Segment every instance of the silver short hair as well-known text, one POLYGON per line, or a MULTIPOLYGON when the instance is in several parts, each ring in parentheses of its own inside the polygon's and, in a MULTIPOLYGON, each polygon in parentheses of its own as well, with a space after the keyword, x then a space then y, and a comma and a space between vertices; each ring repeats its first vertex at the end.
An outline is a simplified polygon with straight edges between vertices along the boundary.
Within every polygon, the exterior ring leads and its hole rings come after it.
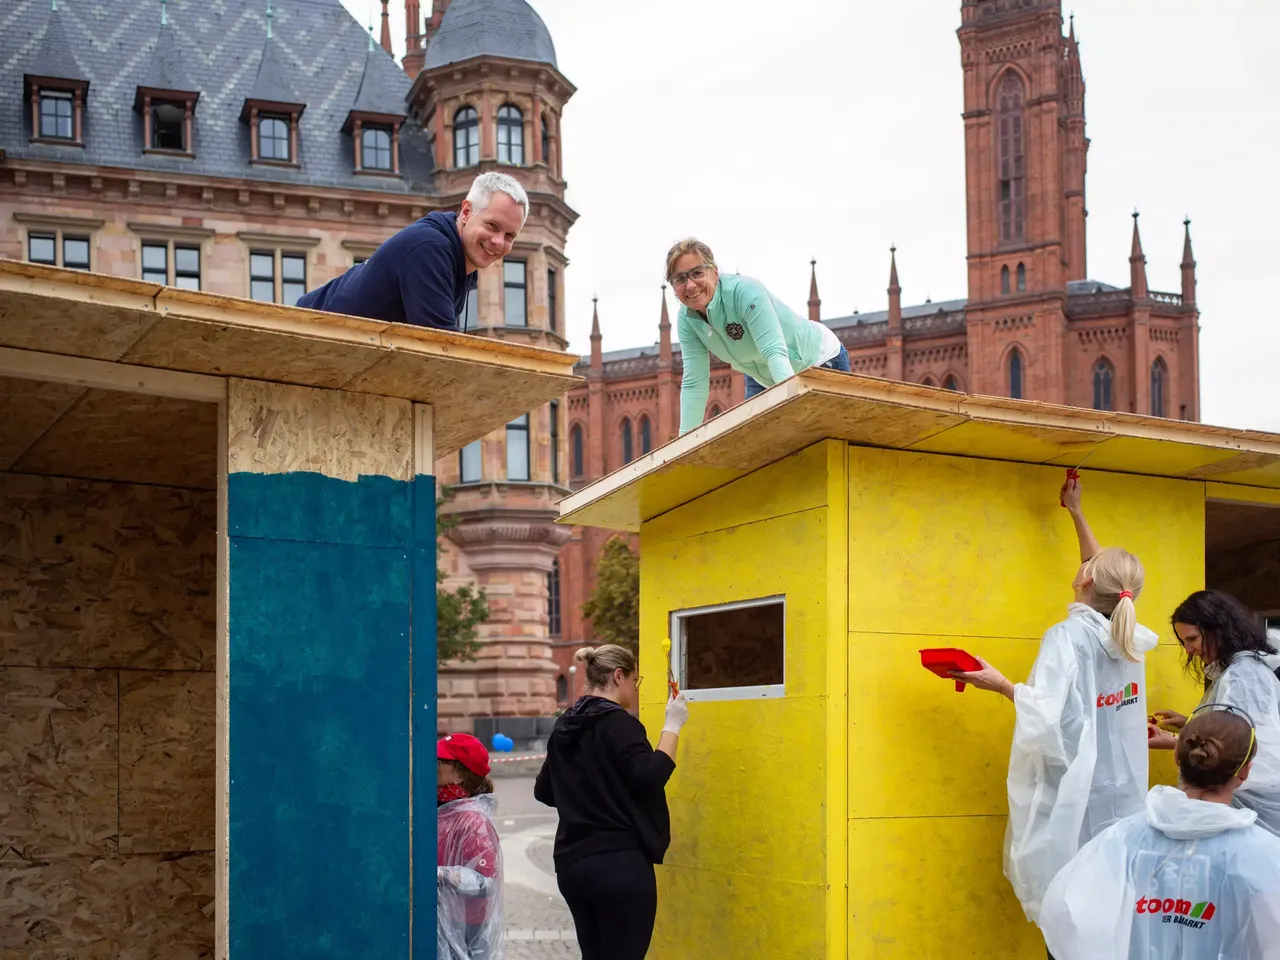
POLYGON ((506 174, 495 172, 486 172, 476 177, 466 198, 472 205, 473 209, 478 212, 486 208, 495 193, 504 193, 521 206, 526 221, 529 213, 530 206, 527 194, 518 181, 506 174))

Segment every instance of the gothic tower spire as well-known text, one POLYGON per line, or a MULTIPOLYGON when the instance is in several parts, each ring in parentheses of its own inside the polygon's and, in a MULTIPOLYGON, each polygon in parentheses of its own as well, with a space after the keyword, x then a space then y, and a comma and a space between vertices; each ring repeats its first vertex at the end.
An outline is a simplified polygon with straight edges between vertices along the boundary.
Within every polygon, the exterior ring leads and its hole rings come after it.
POLYGON ((809 314, 809 320, 816 322, 820 322, 820 311, 821 301, 818 293, 818 289, 816 277, 816 258, 811 259, 811 280, 808 304, 809 314))
POLYGON ((1192 251, 1192 244, 1189 229, 1190 221, 1188 217, 1184 221, 1184 245, 1181 264, 1181 286, 1182 300, 1184 307, 1193 307, 1195 303, 1195 296, 1196 280, 1195 273, 1196 263, 1192 251))
POLYGON ((381 0, 382 11, 381 12, 381 28, 380 45, 389 55, 393 55, 391 35, 389 21, 390 16, 388 8, 389 0, 381 0))
POLYGON ((1146 271, 1146 260, 1142 247, 1138 223, 1139 214, 1136 209, 1132 215, 1134 222, 1130 257, 1131 283, 1131 295, 1134 300, 1145 300, 1148 295, 1148 289, 1146 271))
POLYGON ((901 326, 901 292, 896 265, 896 245, 890 247, 891 253, 891 267, 889 285, 887 291, 889 299, 889 310, 888 323, 891 331, 901 326))
POLYGON ((590 358, 590 366, 593 371, 602 371, 602 341, 598 313, 598 297, 592 297, 593 309, 592 326, 590 336, 591 349, 590 358))

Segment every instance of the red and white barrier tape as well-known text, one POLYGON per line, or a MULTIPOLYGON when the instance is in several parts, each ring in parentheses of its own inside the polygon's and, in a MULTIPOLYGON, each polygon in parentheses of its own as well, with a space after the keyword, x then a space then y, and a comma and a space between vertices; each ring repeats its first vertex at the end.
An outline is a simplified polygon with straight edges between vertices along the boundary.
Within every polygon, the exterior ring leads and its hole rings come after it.
POLYGON ((498 757, 490 756, 490 763, 514 762, 528 760, 540 760, 545 759, 546 755, 545 754, 504 757, 498 757))

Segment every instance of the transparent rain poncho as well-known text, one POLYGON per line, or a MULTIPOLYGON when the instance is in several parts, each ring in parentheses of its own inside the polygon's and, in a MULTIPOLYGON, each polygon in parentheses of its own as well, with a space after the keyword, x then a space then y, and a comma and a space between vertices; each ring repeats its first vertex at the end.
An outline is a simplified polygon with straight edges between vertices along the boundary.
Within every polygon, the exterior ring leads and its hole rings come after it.
POLYGON ((497 802, 492 795, 486 794, 448 802, 438 807, 437 930, 437 957, 441 960, 500 960, 502 955, 503 916, 502 903, 502 861, 498 835, 493 820, 497 802))
POLYGON ((1157 785, 1148 795, 1145 811, 1113 825, 1089 842, 1055 878, 1046 894, 1038 922, 1050 953, 1058 960, 1280 960, 1280 840, 1256 825, 1253 811, 1189 798, 1179 789, 1157 785))
POLYGON ((1246 782, 1235 794, 1235 805, 1256 811, 1259 825, 1280 837, 1280 681, 1275 672, 1280 666, 1280 655, 1236 654, 1228 669, 1218 672, 1212 664, 1205 671, 1211 682, 1201 704, 1216 703, 1233 706, 1247 714, 1256 725, 1257 751, 1246 782))
MULTIPOLYGON (((1009 819, 1005 843, 1005 874, 1029 919, 1036 922, 1042 898, 1052 878, 1088 840, 1116 821, 1140 811, 1148 786, 1147 716, 1144 665, 1128 661, 1110 638, 1110 621, 1084 604, 1072 603, 1067 619, 1046 631, 1028 682, 1015 685, 1015 725, 1008 772, 1009 819)), ((1156 634, 1138 624, 1134 648, 1145 653, 1156 645, 1156 634)))

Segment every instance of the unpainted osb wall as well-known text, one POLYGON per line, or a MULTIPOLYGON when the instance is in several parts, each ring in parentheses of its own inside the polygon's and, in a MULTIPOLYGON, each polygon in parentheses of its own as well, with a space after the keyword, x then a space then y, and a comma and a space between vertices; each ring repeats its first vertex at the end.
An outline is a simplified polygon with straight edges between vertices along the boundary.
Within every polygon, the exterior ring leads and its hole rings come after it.
POLYGON ((215 495, 208 492, 0 473, 0 960, 99 960, 185 960, 213 954, 215 665, 215 495))
POLYGON ((1230 593, 1252 610, 1269 612, 1280 610, 1280 541, 1272 541, 1217 554, 1210 554, 1206 559, 1206 582, 1208 586, 1230 593))

